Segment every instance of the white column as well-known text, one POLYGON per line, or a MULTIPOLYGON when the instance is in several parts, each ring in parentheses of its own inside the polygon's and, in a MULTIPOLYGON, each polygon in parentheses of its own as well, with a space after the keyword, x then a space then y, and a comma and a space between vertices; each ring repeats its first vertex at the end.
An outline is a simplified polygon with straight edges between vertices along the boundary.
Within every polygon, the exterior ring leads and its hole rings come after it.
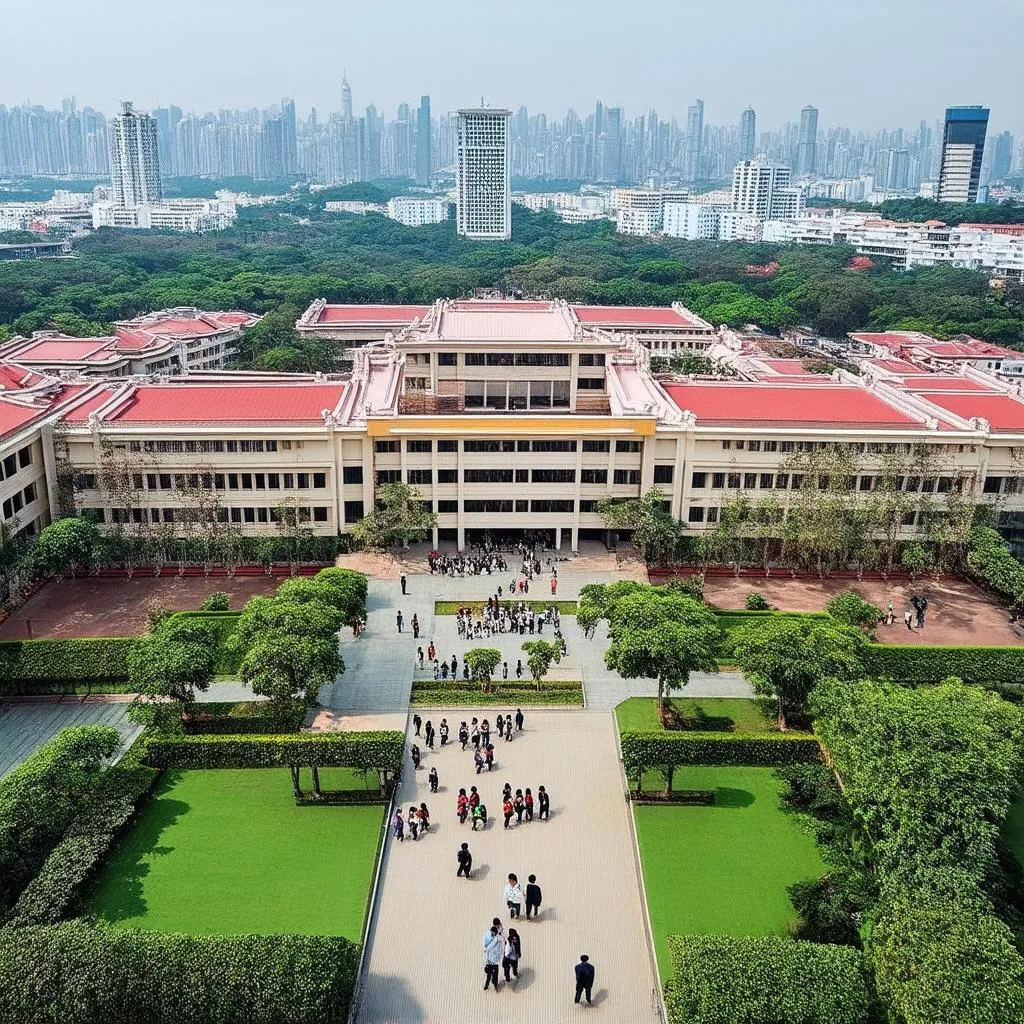
POLYGON ((555 547, 556 551, 561 551, 562 533, 562 527, 555 527, 555 547))

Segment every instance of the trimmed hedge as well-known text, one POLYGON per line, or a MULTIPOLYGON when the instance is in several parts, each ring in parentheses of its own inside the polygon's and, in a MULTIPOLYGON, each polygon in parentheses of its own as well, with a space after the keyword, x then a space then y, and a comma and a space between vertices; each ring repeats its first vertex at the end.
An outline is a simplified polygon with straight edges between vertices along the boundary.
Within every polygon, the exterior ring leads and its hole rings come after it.
POLYGON ((289 935, 196 936, 120 929, 74 921, 56 925, 0 930, 0 1023, 5 1024, 257 1024, 334 1024, 347 1018, 358 969, 359 947, 344 938, 289 935))
POLYGON ((864 956, 859 950, 848 947, 789 940, 773 936, 741 937, 688 935, 668 937, 668 948, 675 972, 665 986, 669 1024, 866 1024, 873 1020, 873 998, 864 956))
POLYGON ((55 692, 65 692, 77 685, 93 685, 100 690, 102 683, 128 683, 128 654, 135 642, 135 637, 112 638, 88 638, 48 639, 0 642, 0 696, 19 694, 29 690, 51 689, 55 692))
POLYGON ((138 752, 142 743, 137 743, 123 759, 105 773, 93 803, 80 814, 48 857, 41 870, 22 892, 7 923, 16 926, 55 924, 69 916, 81 892, 99 868, 117 839, 133 819, 139 804, 152 788, 160 773, 139 763, 138 752))
POLYGON ((118 731, 108 726, 90 725, 65 728, 0 780, 0 912, 11 906, 63 837, 78 815, 90 804, 103 779, 103 762, 114 754, 120 744, 118 731))
POLYGON ((993 684, 1018 683, 1024 680, 1024 647, 999 646, 995 647, 974 647, 958 646, 924 647, 913 645, 886 645, 870 644, 865 647, 864 658, 865 668, 869 677, 888 678, 898 683, 935 684, 953 675, 970 684, 993 684))
POLYGON ((191 735, 208 735, 213 734, 246 735, 296 733, 300 730, 308 710, 302 702, 295 701, 288 712, 280 711, 277 702, 263 701, 238 701, 234 702, 204 702, 196 704, 187 722, 182 722, 184 733, 191 735))
POLYGON ((395 774, 402 766, 405 737, 400 731, 368 731, 348 733, 261 735, 216 735, 173 737, 154 737, 148 741, 144 761, 153 767, 165 769, 264 768, 300 766, 343 767, 395 774))
POLYGON ((227 642, 234 633, 241 615, 240 611, 209 612, 205 611, 181 611, 170 617, 176 619, 186 619, 198 622, 210 629, 217 636, 218 648, 217 662, 215 671, 219 675, 237 675, 241 658, 240 654, 230 649, 227 642))
POLYGON ((625 731, 620 738, 623 765, 628 778, 639 781, 648 771, 690 765, 735 766, 776 766, 809 763, 821 760, 821 750, 817 740, 812 734, 793 732, 749 733, 714 733, 679 731, 643 732, 625 731))
MULTIPOLYGON (((575 616, 577 611, 577 600, 547 599, 523 599, 517 596, 512 598, 505 596, 498 600, 501 607, 517 606, 522 603, 536 612, 545 611, 552 606, 556 607, 561 615, 575 616)), ((456 601, 435 601, 434 610, 435 615, 455 616, 460 608, 467 607, 471 608, 475 614, 480 615, 488 602, 485 600, 456 601)))
POLYGON ((581 706, 583 702, 582 682, 577 681, 556 681, 544 683, 540 691, 534 685, 508 685, 499 681, 494 693, 483 693, 478 683, 470 681, 456 685, 430 679, 413 683, 410 699, 412 705, 494 706, 499 709, 509 706, 545 705, 572 706, 581 706))

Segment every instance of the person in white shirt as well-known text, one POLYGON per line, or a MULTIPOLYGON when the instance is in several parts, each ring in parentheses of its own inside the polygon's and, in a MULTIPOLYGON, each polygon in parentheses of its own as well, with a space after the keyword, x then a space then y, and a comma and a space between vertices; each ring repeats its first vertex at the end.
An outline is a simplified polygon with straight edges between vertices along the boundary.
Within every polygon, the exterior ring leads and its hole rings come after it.
POLYGON ((496 992, 499 987, 499 967, 502 961, 504 952, 504 942, 496 927, 492 927, 485 935, 484 943, 485 965, 485 980, 484 990, 487 990, 492 981, 496 992))
POLYGON ((508 882, 504 888, 504 898, 510 912, 511 917, 516 918, 520 917, 520 910, 523 899, 523 893, 515 874, 509 874, 508 878, 508 882))

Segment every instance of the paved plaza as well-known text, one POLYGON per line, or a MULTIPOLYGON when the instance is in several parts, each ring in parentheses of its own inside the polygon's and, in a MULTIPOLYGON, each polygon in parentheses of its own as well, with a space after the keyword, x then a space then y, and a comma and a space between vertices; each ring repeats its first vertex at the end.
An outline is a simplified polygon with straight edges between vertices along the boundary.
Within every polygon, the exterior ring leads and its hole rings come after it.
MULTIPOLYGON (((357 1019, 362 1024, 428 1021, 437 1024, 461 1024, 471 1020, 547 1024, 588 1012, 573 1005, 573 966, 585 952, 596 966, 595 1000, 605 1021, 659 1021, 658 983, 647 940, 644 906, 634 854, 630 819, 619 765, 612 715, 582 711, 527 711, 524 731, 509 744, 494 735, 496 770, 476 776, 470 749, 463 753, 457 743, 425 754, 420 772, 405 771, 397 802, 406 808, 426 800, 431 810, 432 831, 416 842, 387 839, 376 903, 369 934, 364 982, 357 1019), (495 915, 510 927, 502 890, 509 872, 515 872, 524 886, 529 873, 536 874, 544 895, 540 920, 512 922, 522 937, 523 957, 519 981, 485 993, 482 936, 495 915), (500 814, 500 790, 506 780, 515 788, 546 786, 552 797, 550 821, 522 823, 505 832, 500 814), (484 832, 459 824, 454 810, 459 787, 477 785, 492 818, 484 832), (466 840, 474 857, 472 879, 456 878, 456 851, 466 840), (431 796, 426 775, 436 766, 442 790, 431 796)), ((493 711, 465 709, 446 715, 454 736, 461 718, 493 716, 493 711)))

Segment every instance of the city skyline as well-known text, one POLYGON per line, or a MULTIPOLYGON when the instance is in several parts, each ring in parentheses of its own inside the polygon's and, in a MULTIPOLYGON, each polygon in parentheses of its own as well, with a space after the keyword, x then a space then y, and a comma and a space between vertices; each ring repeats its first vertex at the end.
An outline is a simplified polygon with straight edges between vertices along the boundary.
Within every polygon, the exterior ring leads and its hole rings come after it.
MULTIPOLYGON (((306 0, 283 22, 264 0, 249 5, 246 20, 221 1, 184 0, 173 22, 167 22, 145 47, 140 47, 125 2, 113 0, 101 26, 80 7, 57 0, 53 14, 65 30, 53 38, 46 77, 37 76, 31 48, 9 55, 7 81, 33 83, 34 101, 48 107, 71 95, 109 113, 128 95, 144 110, 174 104, 195 112, 267 106, 286 94, 302 109, 339 110, 342 69, 354 86, 356 110, 371 101, 384 112, 429 93, 435 111, 457 110, 484 97, 492 106, 546 111, 549 116, 588 109, 596 97, 639 115, 652 108, 683 123, 696 96, 705 100, 705 124, 732 123, 750 103, 764 126, 794 121, 805 104, 819 108, 823 124, 862 128, 910 126, 950 105, 980 103, 993 107, 993 124, 1018 132, 1024 127, 1024 114, 1010 99, 1024 94, 1024 75, 1016 42, 1024 29, 1024 12, 1019 5, 995 0, 986 23, 1000 28, 988 34, 985 61, 964 60, 962 40, 977 30, 976 17, 962 5, 940 0, 910 0, 894 8, 873 0, 843 11, 843 17, 827 16, 810 0, 796 0, 770 11, 741 0, 725 14, 650 1, 632 5, 628 15, 639 24, 658 24, 658 39, 699 38, 682 62, 667 45, 660 57, 646 33, 610 32, 603 11, 569 5, 551 9, 531 1, 517 9, 516 29, 510 30, 500 13, 473 8, 473 18, 453 17, 435 25, 411 18, 412 5, 400 1, 388 19, 386 70, 382 73, 379 17, 370 11, 340 11, 306 0), (765 74, 782 46, 800 58, 800 74, 765 74), (199 39, 219 38, 227 51, 244 53, 244 60, 207 61, 199 39), (872 74, 872 61, 896 39, 915 40, 890 56, 885 77, 872 74), (309 38, 334 40, 329 59, 309 59, 309 38), (479 40, 514 36, 516 46, 479 45, 479 40), (459 61, 438 61, 438 44, 459 53, 459 61), (172 61, 170 74, 152 75, 165 53, 172 61), (105 46, 118 55, 117 61, 96 61, 105 46), (545 70, 543 75, 522 73, 529 68, 545 70)), ((37 12, 17 0, 4 15, 13 38, 30 38, 37 12)), ((0 97, 7 106, 23 101, 24 92, 0 97)))

